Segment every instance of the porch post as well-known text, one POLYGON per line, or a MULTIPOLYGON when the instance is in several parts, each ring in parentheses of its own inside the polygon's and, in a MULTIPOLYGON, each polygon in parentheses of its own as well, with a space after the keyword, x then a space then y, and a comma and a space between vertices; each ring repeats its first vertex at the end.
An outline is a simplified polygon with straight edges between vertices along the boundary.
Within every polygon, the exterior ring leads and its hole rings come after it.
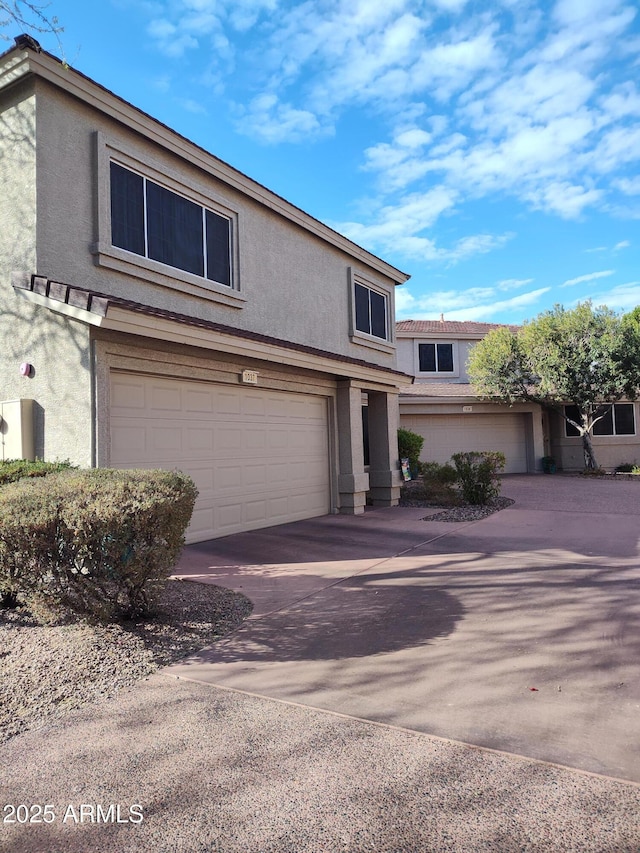
POLYGON ((369 484, 369 476, 364 470, 364 456, 362 414, 362 389, 354 386, 350 380, 338 382, 337 399, 338 443, 339 447, 339 469, 338 484, 340 512, 344 514, 360 514, 364 512, 369 484))
POLYGON ((380 392, 369 391, 368 396, 368 409, 370 464, 369 468, 370 494, 374 506, 397 506, 399 501, 401 480, 398 455, 397 432, 399 425, 399 412, 398 393, 380 392))

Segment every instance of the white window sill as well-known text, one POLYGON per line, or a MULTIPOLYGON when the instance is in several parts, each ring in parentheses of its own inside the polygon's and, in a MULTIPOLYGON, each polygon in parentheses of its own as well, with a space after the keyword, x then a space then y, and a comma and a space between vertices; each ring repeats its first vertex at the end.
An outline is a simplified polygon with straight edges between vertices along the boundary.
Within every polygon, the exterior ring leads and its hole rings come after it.
POLYGON ((381 339, 355 330, 350 337, 352 343, 363 346, 390 354, 394 352, 396 348, 394 343, 387 341, 381 339))
POLYGON ((123 273, 188 295, 192 295, 218 303, 238 308, 242 308, 247 299, 236 290, 198 276, 134 254, 113 246, 99 243, 91 247, 96 265, 123 273))

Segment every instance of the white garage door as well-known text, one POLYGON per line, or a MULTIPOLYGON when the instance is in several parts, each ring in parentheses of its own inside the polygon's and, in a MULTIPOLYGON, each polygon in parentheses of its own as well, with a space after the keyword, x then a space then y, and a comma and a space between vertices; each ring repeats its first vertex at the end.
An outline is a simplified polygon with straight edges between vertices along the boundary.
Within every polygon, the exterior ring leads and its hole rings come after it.
POLYGON ((112 467, 180 469, 193 477, 200 492, 186 540, 192 542, 325 514, 330 506, 327 410, 326 398, 309 395, 113 372, 111 379, 111 463, 112 467))
POLYGON ((527 449, 526 442, 525 415, 521 413, 507 413, 498 415, 486 414, 452 415, 417 415, 401 417, 401 425, 423 436, 425 440, 421 454, 422 461, 448 462, 455 452, 481 451, 502 451, 506 457, 505 473, 527 473, 527 449))

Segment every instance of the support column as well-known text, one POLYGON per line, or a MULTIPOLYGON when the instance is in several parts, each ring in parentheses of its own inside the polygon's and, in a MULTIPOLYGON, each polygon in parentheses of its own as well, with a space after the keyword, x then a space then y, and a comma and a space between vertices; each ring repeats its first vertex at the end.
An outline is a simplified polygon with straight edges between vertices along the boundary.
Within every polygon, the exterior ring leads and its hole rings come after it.
POLYGON ((364 512, 369 484, 369 476, 364 470, 364 457, 362 415, 362 390, 352 385, 351 381, 347 380, 338 383, 337 400, 338 441, 339 449, 339 469, 338 484, 340 512, 344 514, 360 514, 364 512))
POLYGON ((369 451, 370 455, 369 475, 370 481, 370 495, 374 506, 395 506, 399 503, 401 479, 398 456, 397 433, 399 425, 399 406, 397 393, 379 392, 369 391, 368 396, 369 451))

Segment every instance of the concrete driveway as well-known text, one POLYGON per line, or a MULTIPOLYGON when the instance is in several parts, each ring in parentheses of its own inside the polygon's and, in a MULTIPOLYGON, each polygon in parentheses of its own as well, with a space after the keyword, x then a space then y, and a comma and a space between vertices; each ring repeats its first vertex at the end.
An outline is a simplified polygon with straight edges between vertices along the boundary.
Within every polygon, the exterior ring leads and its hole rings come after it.
POLYGON ((256 613, 237 633, 169 671, 175 676, 327 710, 640 782, 640 549, 640 482, 593 480, 577 477, 506 477, 502 493, 516 500, 513 506, 477 523, 453 523, 425 520, 425 509, 371 510, 362 518, 327 517, 191 547, 182 562, 182 573, 243 591, 256 602, 256 613))
POLYGON ((477 523, 452 524, 426 519, 429 511, 403 508, 374 510, 359 518, 328 517, 188 547, 181 560, 181 575, 241 589, 257 603, 253 617, 232 636, 182 664, 162 671, 112 700, 96 703, 10 740, 0 750, 0 798, 3 804, 54 804, 55 820, 38 824, 0 823, 0 850, 15 853, 126 853, 150 849, 162 853, 439 853, 636 853, 640 848, 640 693, 638 670, 640 603, 640 482, 513 476, 504 479, 503 493, 516 500, 513 506, 477 523), (67 805, 121 806, 122 822, 62 821, 67 805), (131 804, 142 804, 144 821, 128 822, 131 804))

